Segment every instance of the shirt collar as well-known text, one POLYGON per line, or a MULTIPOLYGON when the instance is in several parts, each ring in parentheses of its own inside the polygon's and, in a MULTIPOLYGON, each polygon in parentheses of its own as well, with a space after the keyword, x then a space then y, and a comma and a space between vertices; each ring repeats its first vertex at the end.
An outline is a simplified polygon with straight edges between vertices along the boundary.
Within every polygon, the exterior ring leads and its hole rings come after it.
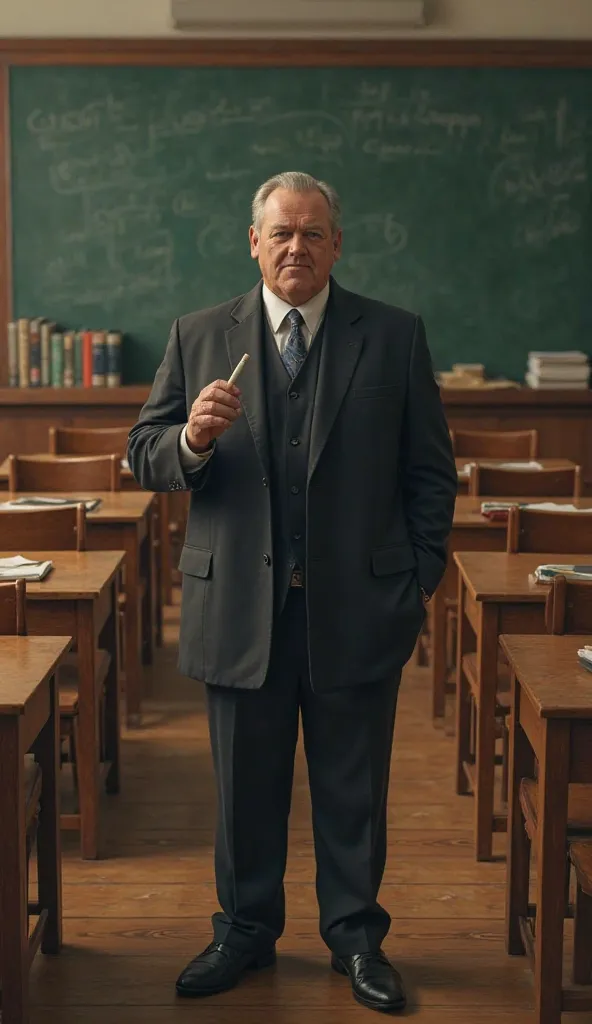
POLYGON ((328 301, 330 289, 330 285, 328 281, 324 288, 307 302, 297 307, 293 307, 270 290, 267 285, 263 284, 262 295, 264 304, 272 330, 276 335, 291 308, 296 308, 301 314, 311 337, 315 335, 325 310, 328 301))

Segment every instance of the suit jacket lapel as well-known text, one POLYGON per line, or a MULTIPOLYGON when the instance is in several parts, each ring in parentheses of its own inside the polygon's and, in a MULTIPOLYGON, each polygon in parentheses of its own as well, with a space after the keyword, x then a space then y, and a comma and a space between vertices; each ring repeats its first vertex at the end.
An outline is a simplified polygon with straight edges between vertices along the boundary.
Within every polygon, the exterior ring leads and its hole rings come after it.
POLYGON ((269 454, 267 408, 264 385, 263 368, 263 316, 261 290, 261 281, 252 291, 243 296, 231 314, 237 323, 225 333, 231 372, 246 352, 251 358, 237 384, 241 392, 241 401, 264 472, 269 476, 269 454))
POLYGON ((358 322, 362 317, 355 303, 355 296, 341 288, 331 278, 331 289, 320 356, 319 371, 311 430, 308 479, 310 479, 316 467, 350 383, 363 346, 364 338, 358 322))

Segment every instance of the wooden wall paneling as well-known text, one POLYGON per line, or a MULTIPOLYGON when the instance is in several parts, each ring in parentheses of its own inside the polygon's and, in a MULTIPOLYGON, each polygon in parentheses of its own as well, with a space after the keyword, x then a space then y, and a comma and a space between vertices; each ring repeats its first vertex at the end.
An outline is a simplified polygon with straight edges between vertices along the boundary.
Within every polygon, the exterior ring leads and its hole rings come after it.
POLYGON ((12 243, 10 187, 10 137, 9 114, 9 67, 0 60, 0 384, 4 385, 8 384, 7 323, 12 317, 12 243))

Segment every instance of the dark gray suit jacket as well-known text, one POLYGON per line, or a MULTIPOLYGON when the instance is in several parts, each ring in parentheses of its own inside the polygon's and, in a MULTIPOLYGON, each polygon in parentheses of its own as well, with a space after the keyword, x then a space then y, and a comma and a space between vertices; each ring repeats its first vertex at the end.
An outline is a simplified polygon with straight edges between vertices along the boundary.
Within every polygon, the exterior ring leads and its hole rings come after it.
MULTIPOLYGON (((451 443, 420 317, 345 290, 332 280, 312 424, 307 494, 306 592, 312 686, 318 691, 383 680, 401 668, 412 652, 424 615, 420 586, 432 594, 443 575, 457 485, 451 443)), ((214 308, 191 314, 176 321, 148 400, 130 434, 127 459, 139 485, 153 491, 192 490, 186 538, 180 562, 183 578, 179 666, 183 673, 212 684, 241 688, 259 688, 266 678, 273 618, 273 566, 266 406, 262 373, 263 309, 260 284, 252 292, 214 308), (207 467, 185 476, 179 457, 179 437, 198 392, 214 379, 227 379, 245 351, 252 356, 239 382, 244 413, 219 440, 207 467)))

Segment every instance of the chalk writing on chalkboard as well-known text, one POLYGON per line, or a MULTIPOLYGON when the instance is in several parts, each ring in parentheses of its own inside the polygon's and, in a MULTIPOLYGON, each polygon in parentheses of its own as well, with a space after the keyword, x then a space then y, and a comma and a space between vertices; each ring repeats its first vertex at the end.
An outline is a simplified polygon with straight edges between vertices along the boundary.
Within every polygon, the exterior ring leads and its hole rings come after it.
POLYGON ((250 259, 247 235, 253 191, 268 175, 283 169, 305 169, 332 182, 343 195, 344 249, 335 275, 348 288, 420 311, 426 319, 437 366, 474 358, 476 343, 489 371, 519 376, 529 348, 581 347, 581 324, 592 324, 584 267, 592 262, 592 230, 588 212, 592 134, 589 72, 577 71, 423 69, 15 68, 11 73, 15 311, 27 316, 39 308, 59 322, 104 323, 109 316, 132 338, 125 351, 124 379, 144 379, 158 365, 172 318, 247 290, 257 279, 257 269, 250 259))

